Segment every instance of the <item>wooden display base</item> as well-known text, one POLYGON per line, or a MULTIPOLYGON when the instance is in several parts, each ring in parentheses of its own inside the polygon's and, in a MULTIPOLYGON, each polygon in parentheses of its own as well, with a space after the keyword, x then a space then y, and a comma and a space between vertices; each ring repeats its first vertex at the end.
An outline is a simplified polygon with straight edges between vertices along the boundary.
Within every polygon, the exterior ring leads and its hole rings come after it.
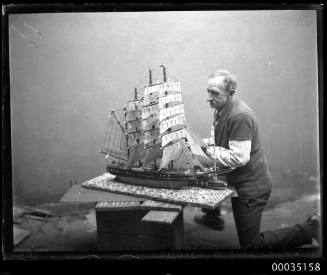
POLYGON ((99 190, 145 198, 165 202, 184 205, 189 205, 197 207, 212 209, 216 208, 220 204, 228 198, 231 197, 234 191, 230 189, 217 190, 197 187, 185 187, 178 190, 153 188, 122 183, 112 179, 112 175, 108 173, 104 173, 104 174, 83 183, 82 182, 82 187, 92 189, 99 190))

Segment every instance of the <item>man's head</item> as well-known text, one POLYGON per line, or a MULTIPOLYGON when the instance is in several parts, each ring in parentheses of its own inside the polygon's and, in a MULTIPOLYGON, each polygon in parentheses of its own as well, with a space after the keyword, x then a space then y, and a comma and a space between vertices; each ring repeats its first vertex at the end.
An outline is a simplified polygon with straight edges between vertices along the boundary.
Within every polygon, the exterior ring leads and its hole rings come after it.
POLYGON ((209 98, 210 106, 211 108, 215 108, 219 111, 223 109, 226 104, 231 98, 234 95, 237 84, 235 76, 231 75, 228 71, 224 70, 217 70, 209 76, 207 90, 209 98))

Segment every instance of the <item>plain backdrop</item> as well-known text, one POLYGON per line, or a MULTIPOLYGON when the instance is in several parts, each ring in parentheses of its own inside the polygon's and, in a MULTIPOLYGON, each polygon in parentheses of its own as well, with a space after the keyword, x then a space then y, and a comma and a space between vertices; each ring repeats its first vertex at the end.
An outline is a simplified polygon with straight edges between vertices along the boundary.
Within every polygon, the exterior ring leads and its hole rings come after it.
POLYGON ((135 86, 146 84, 148 68, 157 68, 164 63, 169 77, 178 78, 182 84, 187 122, 201 138, 208 137, 212 121, 212 112, 207 103, 206 82, 209 75, 216 69, 226 69, 237 75, 238 85, 236 96, 244 100, 255 112, 259 121, 262 138, 270 168, 274 171, 297 171, 313 177, 319 176, 318 161, 318 84, 317 61, 317 33, 316 10, 276 10, 272 11, 223 11, 84 13, 14 14, 9 16, 10 82, 13 191, 15 201, 28 202, 44 202, 57 201, 69 189, 71 182, 82 182, 103 173, 106 165, 104 157, 99 151, 103 144, 108 116, 111 109, 118 110, 132 95, 135 86))

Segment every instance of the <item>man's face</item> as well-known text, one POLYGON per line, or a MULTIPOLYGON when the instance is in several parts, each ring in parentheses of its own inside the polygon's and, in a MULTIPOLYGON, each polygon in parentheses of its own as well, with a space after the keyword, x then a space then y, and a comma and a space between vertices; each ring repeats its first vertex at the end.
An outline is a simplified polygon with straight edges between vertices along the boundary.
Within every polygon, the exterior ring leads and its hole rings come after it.
POLYGON ((208 99, 211 108, 216 108, 219 112, 223 108, 229 99, 230 98, 230 94, 224 90, 226 89, 225 88, 223 82, 223 78, 221 77, 216 77, 218 78, 210 79, 209 78, 208 83, 207 90, 209 99, 208 99))

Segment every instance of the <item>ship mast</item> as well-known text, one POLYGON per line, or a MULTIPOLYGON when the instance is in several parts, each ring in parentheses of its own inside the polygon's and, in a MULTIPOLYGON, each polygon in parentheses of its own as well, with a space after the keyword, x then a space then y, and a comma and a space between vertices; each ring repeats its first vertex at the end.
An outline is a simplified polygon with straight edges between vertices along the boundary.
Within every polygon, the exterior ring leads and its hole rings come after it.
POLYGON ((137 89, 135 86, 134 91, 134 100, 137 100, 138 96, 137 89))
POLYGON ((152 85, 152 72, 150 68, 149 71, 149 85, 152 85))
POLYGON ((167 80, 166 69, 164 65, 159 66, 163 69, 163 82, 166 82, 167 80))

